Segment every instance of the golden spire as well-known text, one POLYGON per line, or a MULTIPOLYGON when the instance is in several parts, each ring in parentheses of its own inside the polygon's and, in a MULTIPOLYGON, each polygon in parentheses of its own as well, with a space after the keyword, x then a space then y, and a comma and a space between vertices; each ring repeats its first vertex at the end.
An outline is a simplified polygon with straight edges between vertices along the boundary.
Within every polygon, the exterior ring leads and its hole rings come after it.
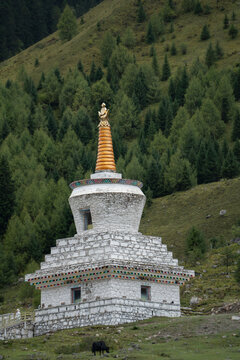
POLYGON ((97 161, 96 166, 96 172, 107 171, 111 171, 116 172, 116 167, 114 157, 112 142, 111 132, 110 125, 108 121, 108 114, 109 110, 106 107, 105 103, 102 103, 101 111, 97 113, 99 114, 100 122, 98 126, 99 128, 98 151, 97 161))

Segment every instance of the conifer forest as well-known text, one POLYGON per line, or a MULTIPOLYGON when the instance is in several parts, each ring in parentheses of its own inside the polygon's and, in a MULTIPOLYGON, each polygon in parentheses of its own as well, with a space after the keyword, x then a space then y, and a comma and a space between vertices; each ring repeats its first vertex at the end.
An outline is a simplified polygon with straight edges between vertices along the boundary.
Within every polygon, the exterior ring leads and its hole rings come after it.
MULTIPOLYGON (((120 33, 109 30, 102 31, 100 44, 97 50, 100 60, 91 59, 91 66, 85 65, 80 53, 78 62, 66 71, 61 71, 56 61, 56 66, 40 73, 38 82, 21 65, 15 78, 0 82, 0 287, 13 282, 35 264, 41 262, 57 239, 74 235, 75 229, 69 205, 67 200, 70 194, 69 184, 74 180, 88 179, 95 170, 98 134, 98 112, 103 101, 110 110, 110 118, 117 171, 123 174, 123 178, 141 180, 144 184, 143 190, 147 197, 147 206, 151 205, 152 199, 190 189, 195 186, 240 176, 240 62, 230 66, 219 66, 219 62, 226 56, 224 46, 211 34, 211 30, 204 20, 198 34, 199 43, 205 46, 204 56, 194 58, 190 64, 184 63, 184 57, 188 50, 188 43, 180 44, 174 36, 167 44, 165 37, 169 34, 177 34, 175 23, 179 16, 205 17, 216 8, 215 0, 210 7, 207 1, 182 0, 178 1, 160 1, 159 11, 149 15, 146 4, 150 1, 135 1, 132 22, 144 27, 145 34, 141 40, 137 39, 134 31, 129 26, 120 33), (135 48, 142 42, 148 47, 148 54, 140 60, 136 57, 135 48), (164 61, 159 61, 156 50, 157 43, 164 43, 164 61), (172 67, 172 60, 177 56, 182 56, 182 66, 172 67)), ((77 19, 102 1, 8 0, 0 3, 0 60, 5 60, 57 30, 59 21, 67 3, 71 7, 73 16, 77 19)), ((221 31, 234 43, 238 37, 239 23, 234 17, 240 19, 240 13, 226 13, 223 9, 221 31)), ((36 72, 39 66, 40 58, 35 61, 36 72)), ((101 24, 96 25, 96 31, 100 31, 101 24)))

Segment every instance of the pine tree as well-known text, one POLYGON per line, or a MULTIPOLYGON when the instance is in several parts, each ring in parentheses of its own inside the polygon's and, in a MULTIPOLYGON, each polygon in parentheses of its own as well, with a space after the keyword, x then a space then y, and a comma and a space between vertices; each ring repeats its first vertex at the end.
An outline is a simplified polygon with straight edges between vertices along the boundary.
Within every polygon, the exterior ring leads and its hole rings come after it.
POLYGON ((231 18, 233 22, 234 21, 236 20, 236 14, 233 10, 231 18))
POLYGON ((210 36, 209 30, 207 25, 204 25, 201 33, 200 39, 203 41, 207 40, 211 37, 210 36))
POLYGON ((8 162, 6 158, 2 156, 0 159, 0 239, 2 238, 7 228, 8 222, 10 218, 12 215, 15 202, 14 186, 10 171, 8 162))
POLYGON ((205 62, 209 69, 213 64, 214 66, 214 64, 216 60, 216 55, 211 43, 210 43, 207 50, 205 58, 205 62))
POLYGON ((143 6, 142 1, 140 0, 139 3, 137 13, 137 21, 140 23, 144 22, 146 20, 146 16, 143 6))
POLYGON ((82 73, 84 72, 83 64, 82 64, 81 60, 79 60, 77 66, 78 70, 82 73))
POLYGON ((155 40, 155 37, 151 21, 149 21, 148 24, 146 38, 146 40, 148 44, 152 44, 155 40))
POLYGON ((198 259, 202 258, 203 254, 207 251, 206 242, 203 235, 197 228, 193 227, 189 230, 186 240, 186 248, 185 252, 190 262, 194 262, 198 259))
POLYGON ((137 75, 134 86, 134 91, 136 102, 137 100, 136 106, 139 106, 140 109, 144 109, 146 107, 147 103, 147 99, 148 87, 146 81, 146 79, 142 69, 140 69, 137 75))
POLYGON ((229 30, 229 36, 233 39, 235 39, 237 37, 238 33, 238 30, 232 23, 229 30))
POLYGON ((69 41, 70 40, 76 35, 77 31, 77 23, 76 18, 71 8, 67 5, 66 6, 60 18, 57 26, 59 31, 59 35, 60 39, 64 41, 65 40, 69 41))
POLYGON ((223 50, 220 45, 219 42, 220 41, 217 41, 215 47, 215 51, 216 59, 218 60, 222 58, 224 54, 223 50))
POLYGON ((96 66, 94 61, 92 61, 90 73, 89 78, 90 82, 93 83, 96 81, 96 66))
POLYGON ((152 67, 156 76, 159 76, 159 67, 156 53, 154 50, 152 62, 152 67))
POLYGON ((240 139, 240 111, 238 110, 237 109, 234 117, 234 120, 232 134, 232 141, 237 141, 235 140, 240 139))
POLYGON ((149 135, 149 129, 151 121, 152 114, 151 111, 152 110, 148 110, 145 116, 144 123, 144 125, 143 132, 146 139, 149 135))
POLYGON ((205 177, 204 182, 207 183, 217 181, 219 180, 220 165, 219 158, 218 154, 217 154, 213 144, 212 139, 208 144, 208 146, 206 154, 206 160, 205 177))
POLYGON ((103 72, 101 67, 99 66, 96 71, 95 76, 95 80, 97 81, 101 80, 104 74, 104 72, 103 72))
POLYGON ((177 55, 177 51, 175 43, 173 42, 171 46, 170 53, 173 57, 174 56, 177 55))
POLYGON ((236 281, 240 286, 240 256, 237 261, 237 265, 234 275, 236 281))
POLYGON ((171 78, 169 82, 168 94, 172 101, 174 101, 176 96, 176 92, 175 83, 172 77, 171 78))
POLYGON ((164 81, 168 80, 169 76, 170 78, 171 72, 170 67, 168 62, 168 58, 166 54, 165 56, 164 63, 162 69, 162 75, 161 80, 164 81))
POLYGON ((240 141, 239 139, 234 143, 233 152, 235 157, 238 162, 239 168, 240 166, 240 141))
POLYGON ((207 155, 205 141, 202 141, 200 145, 199 151, 197 157, 197 183, 200 184, 205 183, 206 173, 207 155))
POLYGON ((235 98, 236 101, 240 100, 240 67, 237 71, 232 73, 232 81, 233 91, 235 98))
POLYGON ((229 26, 229 20, 227 15, 226 13, 224 18, 223 25, 223 29, 227 29, 229 26))
POLYGON ((195 4, 194 10, 194 14, 195 14, 199 15, 203 13, 203 9, 200 1, 198 0, 197 1, 195 4))
POLYGON ((230 149, 223 163, 222 170, 222 177, 230 179, 233 178, 239 174, 239 166, 237 161, 232 151, 230 149))
POLYGON ((56 140, 57 134, 57 129, 58 131, 56 120, 53 113, 52 108, 49 106, 47 110, 46 116, 47 120, 47 125, 49 133, 50 133, 54 140, 56 140))
POLYGON ((176 92, 176 100, 177 100, 179 105, 182 106, 184 106, 185 101, 185 97, 186 91, 188 87, 189 83, 186 67, 185 65, 184 67, 181 74, 181 78, 177 81, 176 92))

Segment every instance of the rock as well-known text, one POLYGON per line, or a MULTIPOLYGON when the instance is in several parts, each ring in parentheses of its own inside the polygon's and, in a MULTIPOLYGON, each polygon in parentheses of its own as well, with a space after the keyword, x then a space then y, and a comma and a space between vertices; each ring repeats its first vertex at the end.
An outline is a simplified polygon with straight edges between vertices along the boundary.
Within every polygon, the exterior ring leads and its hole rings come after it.
POLYGON ((195 305, 199 304, 200 300, 201 299, 195 296, 193 296, 190 300, 190 305, 195 305))
POLYGON ((219 214, 220 216, 224 216, 226 214, 226 210, 222 209, 224 210, 220 210, 219 214))
POLYGON ((218 265, 212 265, 212 269, 213 267, 214 269, 218 267, 218 265))
POLYGON ((232 318, 230 319, 240 321, 240 316, 232 316, 232 318))
POLYGON ((206 214, 206 219, 208 219, 213 215, 208 214, 207 216, 206 214))
POLYGON ((0 360, 3 360, 4 358, 4 356, 2 355, 0 355, 0 360))

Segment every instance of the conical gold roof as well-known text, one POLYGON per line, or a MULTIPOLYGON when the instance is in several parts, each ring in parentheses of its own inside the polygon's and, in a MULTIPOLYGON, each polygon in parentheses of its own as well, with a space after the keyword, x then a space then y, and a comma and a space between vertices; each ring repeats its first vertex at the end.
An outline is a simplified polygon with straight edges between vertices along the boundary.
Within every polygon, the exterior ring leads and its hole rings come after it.
POLYGON ((96 172, 105 171, 111 171, 116 172, 116 168, 113 150, 112 142, 111 129, 110 125, 108 121, 108 109, 107 111, 106 106, 103 102, 102 107, 100 113, 99 111, 100 122, 98 126, 99 128, 98 151, 97 161, 96 166, 96 172))

